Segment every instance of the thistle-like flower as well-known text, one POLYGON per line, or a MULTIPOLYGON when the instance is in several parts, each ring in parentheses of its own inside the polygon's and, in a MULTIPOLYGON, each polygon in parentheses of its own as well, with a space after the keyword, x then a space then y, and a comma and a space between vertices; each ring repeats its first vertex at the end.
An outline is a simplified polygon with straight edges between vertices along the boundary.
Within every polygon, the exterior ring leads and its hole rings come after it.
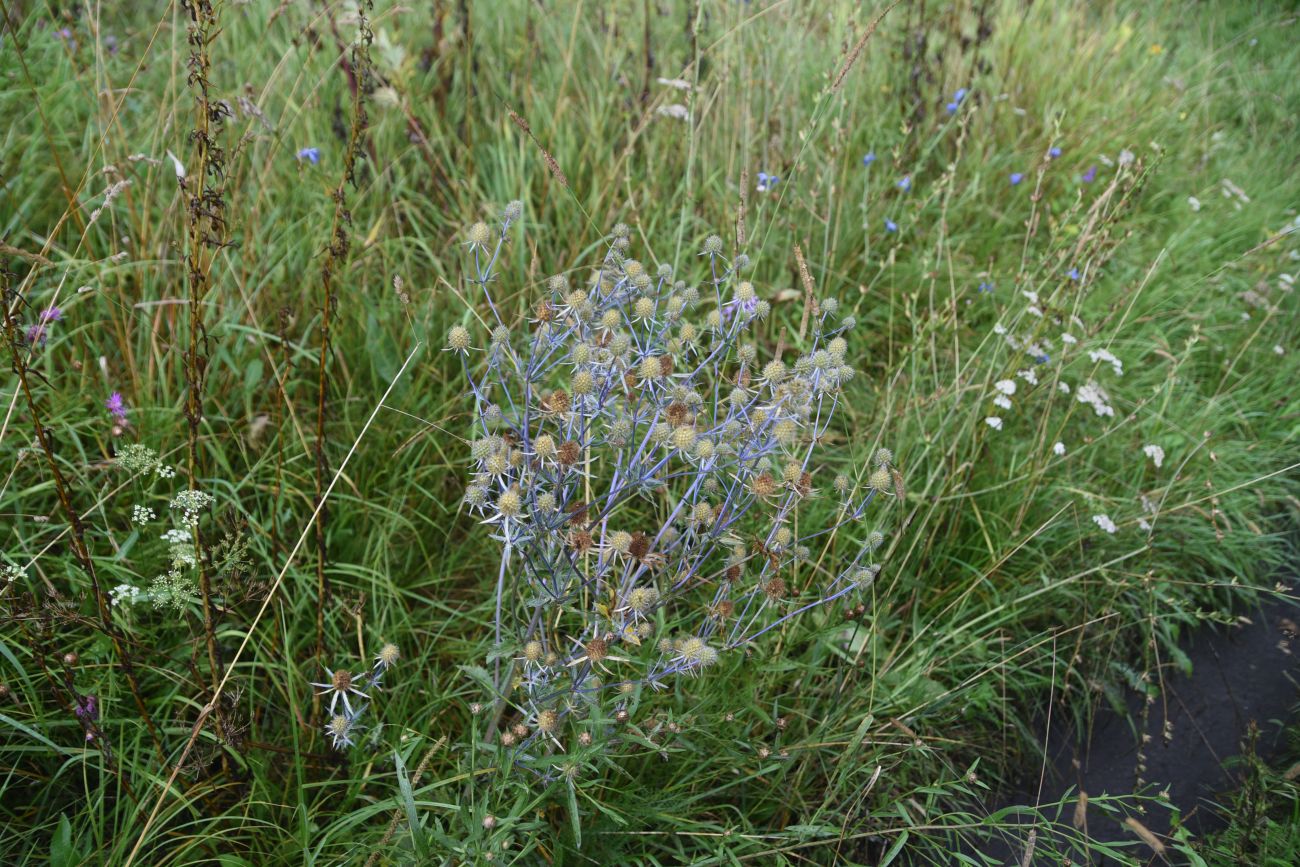
POLYGON ((347 711, 342 714, 334 714, 332 708, 330 719, 325 723, 324 730, 326 734, 330 739, 332 747, 336 750, 342 750, 354 744, 353 737, 362 727, 358 721, 361 712, 354 713, 347 711))
POLYGON ((351 673, 344 670, 332 671, 326 667, 327 681, 318 683, 313 681, 310 685, 321 689, 316 695, 329 696, 329 706, 328 710, 331 715, 335 714, 339 700, 343 703, 346 714, 353 715, 354 710, 349 699, 349 694, 369 701, 369 696, 360 689, 357 681, 351 673))

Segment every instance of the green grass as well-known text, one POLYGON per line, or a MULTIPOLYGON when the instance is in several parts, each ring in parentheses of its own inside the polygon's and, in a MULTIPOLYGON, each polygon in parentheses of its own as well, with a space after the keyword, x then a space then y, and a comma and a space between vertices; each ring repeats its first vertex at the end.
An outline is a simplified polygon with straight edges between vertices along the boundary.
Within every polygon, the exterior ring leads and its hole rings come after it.
POLYGON ((1234 759, 1230 767, 1241 786, 1221 808, 1228 821, 1226 827, 1207 836, 1198 850, 1208 867, 1245 863, 1274 866, 1288 864, 1300 844, 1300 816, 1297 812, 1298 805, 1296 780, 1300 773, 1300 763, 1296 762, 1297 733, 1294 725, 1288 725, 1283 733, 1286 739, 1285 747, 1271 768, 1256 752, 1261 732, 1253 726, 1243 739, 1242 754, 1234 759))
POLYGON ((27 371, 35 415, 7 358, 0 421, 0 555, 28 572, 3 591, 2 860, 158 864, 383 861, 494 863, 876 863, 887 851, 913 863, 948 863, 954 839, 999 831, 977 800, 1016 770, 1039 765, 1035 720, 1047 712, 1081 716, 1079 696, 1138 683, 1187 631, 1271 591, 1297 515, 1297 302, 1279 274, 1295 273, 1299 94, 1292 13, 1282 4, 1097 4, 901 4, 888 14, 837 92, 829 86, 879 8, 847 3, 506 3, 380 5, 374 10, 376 88, 364 101, 372 123, 347 201, 351 247, 335 268, 324 424, 330 493, 323 528, 328 600, 320 600, 313 527, 323 266, 354 111, 343 66, 357 24, 344 6, 221 3, 209 47, 211 92, 235 111, 222 133, 227 246, 214 253, 200 315, 209 338, 192 484, 217 498, 202 535, 247 547, 241 562, 214 569, 213 672, 201 607, 120 606, 112 615, 160 740, 155 748, 102 622, 33 424, 43 423, 104 592, 121 583, 144 587, 168 566, 159 521, 142 533, 129 520, 137 503, 162 513, 188 479, 189 217, 167 151, 198 171, 184 9, 116 3, 55 21, 51 5, 10 3, 0 59, 0 219, 7 299, 19 334, 49 305, 64 311, 27 371), (464 667, 484 665, 491 648, 495 545, 461 506, 471 405, 442 335, 482 312, 465 280, 464 227, 518 197, 526 216, 500 267, 499 302, 522 317, 552 273, 584 274, 610 225, 627 221, 641 259, 695 270, 700 242, 714 230, 753 259, 752 281, 774 305, 763 351, 796 341, 804 306, 792 247, 803 246, 819 297, 835 297, 856 317, 854 379, 817 478, 864 466, 876 445, 892 447, 906 476, 906 496, 868 517, 887 537, 884 571, 851 624, 840 610, 811 614, 699 679, 641 701, 634 724, 650 738, 586 756, 574 787, 501 771, 470 704, 490 699, 464 667), (308 684, 330 667, 364 665, 385 640, 405 654, 371 720, 373 743, 332 755, 308 684), (128 441, 158 449, 179 475, 142 485, 109 460, 128 441), (1041 384, 1020 383, 1010 412, 993 410, 994 383, 1033 369, 1041 384), (1091 378, 1105 389, 1115 416, 1100 418, 1073 393, 1091 378), (1053 340, 1045 364, 993 333, 999 321, 1027 342, 1053 340), (97 696, 100 734, 87 744, 75 696, 97 696), (130 425, 116 436, 103 401, 116 389, 128 400, 130 425), (563 186, 508 111, 519 112, 568 178, 563 186), (1105 347, 1123 361, 1123 377, 1087 354, 1105 347), (106 186, 131 181, 93 223, 106 186), (771 193, 753 191, 757 171, 782 177, 771 193), (943 110, 959 86, 972 91, 956 116, 943 110), (655 112, 686 102, 689 124, 655 112), (325 658, 316 657, 317 612, 323 610, 325 658), (691 94, 658 84, 659 77, 693 81, 691 94), (307 146, 321 148, 319 166, 294 159, 307 146), (1150 443, 1165 450, 1161 468, 1141 452, 1150 443))

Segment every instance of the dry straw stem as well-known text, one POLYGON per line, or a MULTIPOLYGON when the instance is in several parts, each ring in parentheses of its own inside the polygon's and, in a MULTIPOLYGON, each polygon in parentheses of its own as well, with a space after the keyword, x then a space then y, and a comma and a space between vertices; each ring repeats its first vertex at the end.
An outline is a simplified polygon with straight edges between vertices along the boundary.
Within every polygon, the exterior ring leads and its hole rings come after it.
POLYGON ((123 866, 130 867, 140 850, 156 818, 168 791, 172 789, 178 775, 201 732, 206 717, 214 711, 220 696, 239 662, 256 629, 283 582, 288 570, 312 529, 318 513, 338 482, 351 459, 391 393, 423 345, 419 342, 411 351, 368 417, 365 424, 332 478, 313 514, 307 522, 232 658, 216 688, 211 699, 200 711, 186 744, 177 760, 123 866))
POLYGON ((814 284, 800 245, 797 242, 794 246, 794 251, 798 267, 800 279, 805 292, 805 302, 798 334, 801 343, 806 335, 809 319, 817 305, 814 295, 814 284))
POLYGON ((746 226, 745 222, 748 200, 749 168, 743 168, 741 174, 739 196, 739 202, 736 221, 736 245, 738 250, 744 249, 746 242, 746 226))
POLYGON ((872 36, 885 16, 902 1, 895 0, 875 17, 867 27, 863 34, 847 55, 836 76, 831 88, 832 93, 837 92, 841 87, 847 75, 858 59, 872 36))
POLYGON ((1037 842, 1037 829, 1031 829, 1027 838, 1027 844, 1020 863, 1020 867, 1030 867, 1037 842))
POLYGON ((1159 838, 1136 819, 1132 817, 1126 819, 1124 824, 1131 830, 1158 855, 1162 855, 1165 851, 1165 846, 1159 838))
POLYGON ((567 178, 557 162, 551 154, 541 143, 533 132, 527 120, 507 105, 507 111, 511 119, 519 128, 525 132, 541 154, 548 168, 559 184, 567 190, 569 186, 567 178))

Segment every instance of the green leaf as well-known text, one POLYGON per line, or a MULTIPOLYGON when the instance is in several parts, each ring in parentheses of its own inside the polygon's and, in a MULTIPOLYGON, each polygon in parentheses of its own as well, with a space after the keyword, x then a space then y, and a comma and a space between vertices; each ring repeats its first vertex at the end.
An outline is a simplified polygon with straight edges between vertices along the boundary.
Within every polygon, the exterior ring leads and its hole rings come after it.
POLYGON ((576 789, 571 783, 567 788, 568 800, 571 825, 575 840, 575 847, 580 849, 581 845, 581 824, 576 795, 576 789))
POLYGON ((891 846, 877 866, 878 867, 888 867, 899 854, 906 844, 909 838, 909 832, 905 830, 899 835, 898 840, 891 846))
POLYGON ((492 682, 492 677, 485 667, 475 665, 459 665, 458 667, 462 672, 482 686, 490 692, 494 690, 494 686, 492 682))
POLYGON ((73 845, 72 838, 72 827, 67 815, 62 813, 58 826, 53 835, 50 846, 50 867, 73 867, 80 862, 80 857, 73 845))
POLYGON ((417 854, 422 859, 428 856, 428 849, 420 822, 414 799, 412 786, 408 777, 405 764, 399 752, 395 750, 394 755, 397 774, 401 796, 408 823, 411 831, 413 845, 417 854))

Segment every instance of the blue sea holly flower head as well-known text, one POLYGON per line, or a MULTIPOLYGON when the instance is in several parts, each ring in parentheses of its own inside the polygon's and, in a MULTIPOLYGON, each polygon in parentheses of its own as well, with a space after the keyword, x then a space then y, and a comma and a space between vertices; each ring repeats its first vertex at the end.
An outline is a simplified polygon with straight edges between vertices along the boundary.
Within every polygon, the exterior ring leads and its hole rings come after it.
MULTIPOLYGON (((742 271, 743 251, 728 259, 722 236, 711 235, 676 269, 650 253, 634 257, 630 232, 622 226, 593 248, 592 262, 563 265, 573 279, 538 284, 531 317, 493 337, 490 350, 453 357, 467 379, 465 502, 470 512, 493 521, 499 556, 483 697, 508 705, 495 736, 503 762, 550 774, 542 748, 569 732, 612 738, 604 721, 627 723, 654 701, 675 702, 672 686, 680 677, 728 677, 720 658, 741 652, 801 613, 863 591, 857 578, 879 555, 865 544, 844 547, 817 582, 788 581, 796 565, 839 526, 860 526, 869 508, 902 484, 891 463, 883 488, 837 490, 834 507, 801 512, 803 503, 827 504, 813 477, 832 471, 818 450, 854 371, 848 346, 853 321, 833 298, 811 305, 804 353, 785 347, 774 355, 768 329, 755 327, 770 312, 769 289, 742 271)), ((512 257, 490 257, 465 254, 468 285, 478 286, 480 306, 512 257)), ((362 688, 373 695, 378 662, 362 688)), ((352 698, 326 681, 326 695, 352 698)))
POLYGON ((324 728, 326 735, 330 738, 332 747, 336 750, 342 750, 354 744, 353 737, 362 727, 358 721, 362 711, 360 710, 355 713, 347 712, 340 714, 332 713, 324 728))
POLYGON ((322 689, 317 695, 330 697, 328 712, 332 715, 335 714, 338 702, 342 700, 346 714, 354 717, 354 710, 349 699, 349 695, 369 700, 369 696, 360 690, 356 678, 348 671, 344 670, 332 671, 326 667, 327 682, 314 682, 309 685, 322 689))
POLYGON ((898 224, 888 218, 884 220, 886 231, 890 233, 894 233, 898 231, 898 224))
POLYGON ((772 175, 761 171, 757 175, 758 179, 756 187, 757 192, 764 193, 772 189, 780 180, 780 176, 772 175))
POLYGON ((1081 182, 1086 183, 1090 183, 1095 180, 1097 173, 1097 165, 1091 165, 1080 177, 1081 182))
POLYGON ((1049 157, 1053 159, 1058 158, 1062 155, 1062 149, 1058 146, 1054 146, 1049 149, 1049 157))
POLYGON ((1074 267, 1068 270, 1067 276, 1071 279, 1077 281, 1081 279, 1081 275, 1078 269, 1074 267))
POLYGON ((1012 186, 1019 185, 1023 181, 1024 177, 1023 173, 1016 172, 1010 174, 1010 182, 1012 186))
POLYGON ((958 110, 968 92, 966 88, 960 88, 954 93, 953 100, 946 105, 946 110, 948 114, 955 114, 958 110))
POLYGON ((863 166, 866 167, 870 166, 877 158, 875 152, 868 152, 863 156, 862 161, 863 166))
POLYGON ((995 287, 994 283, 990 282, 982 282, 978 284, 978 292, 982 294, 991 293, 995 287))
POLYGON ((318 164, 320 160, 320 150, 316 147, 306 147, 299 149, 296 153, 296 158, 300 161, 308 161, 314 165, 318 164))
POLYGON ((910 191, 912 183, 910 175, 906 175, 895 184, 901 191, 906 192, 910 191))

